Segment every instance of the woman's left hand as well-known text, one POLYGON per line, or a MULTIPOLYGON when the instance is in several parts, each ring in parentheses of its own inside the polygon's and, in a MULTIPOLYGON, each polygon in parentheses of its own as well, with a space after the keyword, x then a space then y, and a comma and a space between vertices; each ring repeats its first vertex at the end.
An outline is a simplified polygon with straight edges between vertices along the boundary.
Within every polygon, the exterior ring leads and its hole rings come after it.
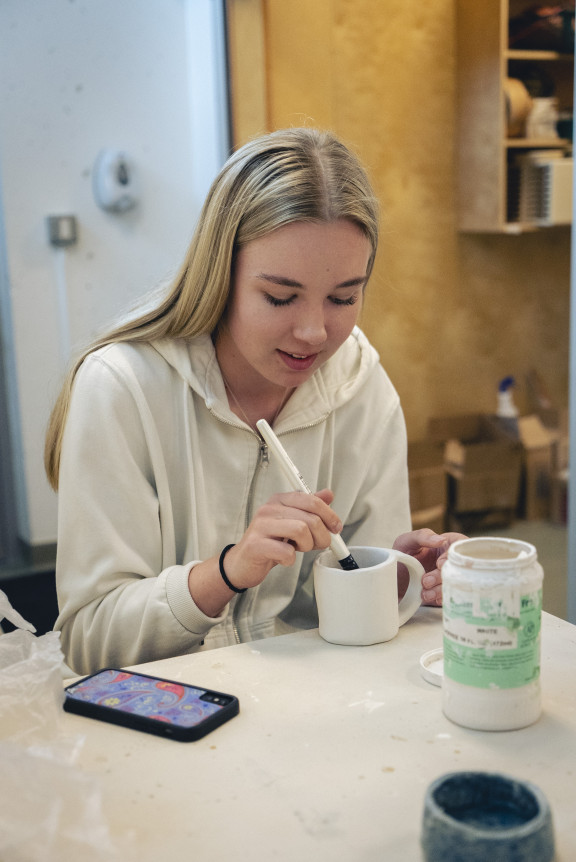
POLYGON ((393 548, 416 558, 424 566, 425 574, 422 579, 422 602, 427 605, 442 606, 442 585, 441 570, 447 558, 448 550, 451 544, 461 539, 466 539, 465 535, 454 532, 449 532, 438 534, 428 528, 424 528, 399 535, 393 544, 393 548))

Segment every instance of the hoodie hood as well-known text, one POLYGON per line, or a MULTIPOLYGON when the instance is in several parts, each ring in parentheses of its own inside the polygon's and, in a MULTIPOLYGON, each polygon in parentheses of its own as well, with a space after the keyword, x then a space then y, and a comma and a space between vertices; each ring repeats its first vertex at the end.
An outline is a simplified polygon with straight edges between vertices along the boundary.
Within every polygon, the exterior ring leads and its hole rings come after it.
MULTIPOLYGON (((379 362, 379 356, 362 331, 356 326, 348 338, 333 356, 329 359, 314 373, 310 379, 296 389, 279 417, 278 428, 286 430, 298 417, 298 424, 318 421, 351 399, 365 383, 379 362)), ((211 338, 207 333, 188 341, 181 339, 165 339, 153 341, 152 346, 178 373, 187 384, 204 399, 209 409, 221 418, 238 422, 237 418, 230 411, 222 377, 211 338)))

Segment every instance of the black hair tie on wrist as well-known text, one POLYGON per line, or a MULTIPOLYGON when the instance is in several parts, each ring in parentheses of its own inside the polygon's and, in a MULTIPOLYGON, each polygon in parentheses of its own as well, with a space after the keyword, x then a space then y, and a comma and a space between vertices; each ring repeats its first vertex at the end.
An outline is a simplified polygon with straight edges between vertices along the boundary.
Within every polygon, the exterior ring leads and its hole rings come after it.
POLYGON ((229 580, 225 572, 223 564, 224 558, 226 554, 229 550, 235 546, 234 543, 226 546, 222 551, 219 558, 219 570, 222 577, 227 587, 237 594, 244 593, 248 588, 238 588, 233 585, 229 580))

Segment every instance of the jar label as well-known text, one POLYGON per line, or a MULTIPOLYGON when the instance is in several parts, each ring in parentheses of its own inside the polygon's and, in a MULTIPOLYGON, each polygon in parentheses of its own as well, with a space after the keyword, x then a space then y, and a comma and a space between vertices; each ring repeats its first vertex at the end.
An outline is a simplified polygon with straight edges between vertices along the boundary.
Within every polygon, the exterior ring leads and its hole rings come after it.
POLYGON ((444 653, 444 675, 450 679, 463 684, 483 688, 514 688, 526 685, 538 679, 540 670, 540 635, 542 600, 542 589, 520 594, 519 587, 496 588, 486 592, 462 590, 445 583, 443 591, 444 653))

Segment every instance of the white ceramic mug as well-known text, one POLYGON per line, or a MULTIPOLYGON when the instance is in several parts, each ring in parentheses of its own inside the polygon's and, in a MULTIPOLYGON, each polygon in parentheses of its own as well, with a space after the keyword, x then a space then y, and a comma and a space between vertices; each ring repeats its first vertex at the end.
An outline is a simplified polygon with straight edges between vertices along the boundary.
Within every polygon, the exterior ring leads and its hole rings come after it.
POLYGON ((331 643, 346 645, 368 645, 387 641, 395 637, 400 626, 413 616, 421 603, 421 581, 424 569, 420 562, 405 553, 391 549, 356 546, 349 549, 360 568, 348 571, 342 569, 331 550, 320 552, 313 565, 315 593, 319 617, 319 631, 322 638, 331 643), (407 567, 410 577, 408 590, 398 603, 397 566, 399 561, 407 567))

